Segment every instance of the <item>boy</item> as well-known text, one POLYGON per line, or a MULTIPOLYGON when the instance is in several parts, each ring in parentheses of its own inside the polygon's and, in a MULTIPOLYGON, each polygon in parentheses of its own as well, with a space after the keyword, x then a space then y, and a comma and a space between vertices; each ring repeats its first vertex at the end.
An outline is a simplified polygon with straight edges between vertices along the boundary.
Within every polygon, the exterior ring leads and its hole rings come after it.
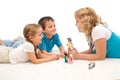
POLYGON ((39 25, 41 25, 43 32, 43 34, 42 43, 38 45, 39 48, 42 52, 43 53, 47 54, 51 52, 55 44, 56 46, 57 44, 57 46, 59 49, 61 53, 60 56, 63 57, 64 56, 64 52, 66 52, 64 46, 63 46, 58 34, 57 32, 56 34, 56 28, 55 23, 53 18, 49 16, 44 16, 46 17, 42 17, 38 22, 39 25))

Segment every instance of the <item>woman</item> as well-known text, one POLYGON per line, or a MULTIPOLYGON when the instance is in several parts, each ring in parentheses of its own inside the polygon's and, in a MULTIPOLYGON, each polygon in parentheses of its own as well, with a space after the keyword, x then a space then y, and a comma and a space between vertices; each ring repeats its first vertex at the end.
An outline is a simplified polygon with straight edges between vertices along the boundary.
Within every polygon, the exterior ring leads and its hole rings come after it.
POLYGON ((74 48, 73 50, 69 50, 69 53, 72 53, 74 58, 74 59, 91 60, 102 60, 106 58, 120 58, 120 47, 117 46, 120 46, 120 37, 116 35, 116 34, 106 27, 107 26, 106 23, 102 22, 100 16, 97 15, 94 9, 93 9, 89 7, 84 7, 86 8, 82 8, 76 11, 75 14, 76 26, 77 26, 79 31, 85 34, 85 35, 90 47, 89 50, 87 50, 83 52, 79 52, 74 48), (81 54, 78 54, 79 53, 81 54))

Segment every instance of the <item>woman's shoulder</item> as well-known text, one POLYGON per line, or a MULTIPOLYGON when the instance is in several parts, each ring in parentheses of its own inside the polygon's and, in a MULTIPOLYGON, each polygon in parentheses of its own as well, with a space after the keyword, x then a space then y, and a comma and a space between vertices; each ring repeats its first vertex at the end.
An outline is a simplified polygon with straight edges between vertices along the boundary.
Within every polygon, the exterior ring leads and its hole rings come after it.
POLYGON ((93 29, 93 32, 96 31, 94 32, 99 31, 110 31, 110 29, 108 29, 108 27, 101 24, 96 25, 93 29))
POLYGON ((111 37, 111 31, 105 26, 101 25, 97 25, 93 28, 92 33, 93 41, 94 41, 100 38, 104 38, 109 39, 110 35, 111 37))

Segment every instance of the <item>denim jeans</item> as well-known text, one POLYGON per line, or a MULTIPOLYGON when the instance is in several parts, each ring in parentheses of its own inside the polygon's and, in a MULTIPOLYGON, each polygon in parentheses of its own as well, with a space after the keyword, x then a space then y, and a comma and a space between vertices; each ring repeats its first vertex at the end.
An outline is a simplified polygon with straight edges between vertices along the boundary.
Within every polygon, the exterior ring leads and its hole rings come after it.
POLYGON ((8 40, 4 40, 2 41, 3 45, 4 45, 8 47, 17 48, 18 45, 19 47, 19 45, 24 43, 25 39, 22 37, 21 37, 16 41, 8 40))

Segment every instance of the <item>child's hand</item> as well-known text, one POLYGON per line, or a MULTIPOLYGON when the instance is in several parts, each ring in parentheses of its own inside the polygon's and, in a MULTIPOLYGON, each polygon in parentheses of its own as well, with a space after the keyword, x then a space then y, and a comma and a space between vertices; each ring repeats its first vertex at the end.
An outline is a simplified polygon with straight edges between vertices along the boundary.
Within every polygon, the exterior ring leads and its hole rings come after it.
POLYGON ((59 55, 53 55, 51 56, 53 60, 58 60, 59 59, 59 55))
POLYGON ((64 58, 64 54, 67 53, 66 51, 64 52, 59 54, 59 57, 64 58))
POLYGON ((68 55, 68 52, 66 51, 63 52, 64 55, 68 55))
POLYGON ((64 58, 64 55, 67 55, 68 53, 69 52, 65 51, 64 52, 59 54, 59 55, 60 58, 64 58))
POLYGON ((56 60, 59 60, 60 57, 57 53, 56 58, 57 56, 56 60))

